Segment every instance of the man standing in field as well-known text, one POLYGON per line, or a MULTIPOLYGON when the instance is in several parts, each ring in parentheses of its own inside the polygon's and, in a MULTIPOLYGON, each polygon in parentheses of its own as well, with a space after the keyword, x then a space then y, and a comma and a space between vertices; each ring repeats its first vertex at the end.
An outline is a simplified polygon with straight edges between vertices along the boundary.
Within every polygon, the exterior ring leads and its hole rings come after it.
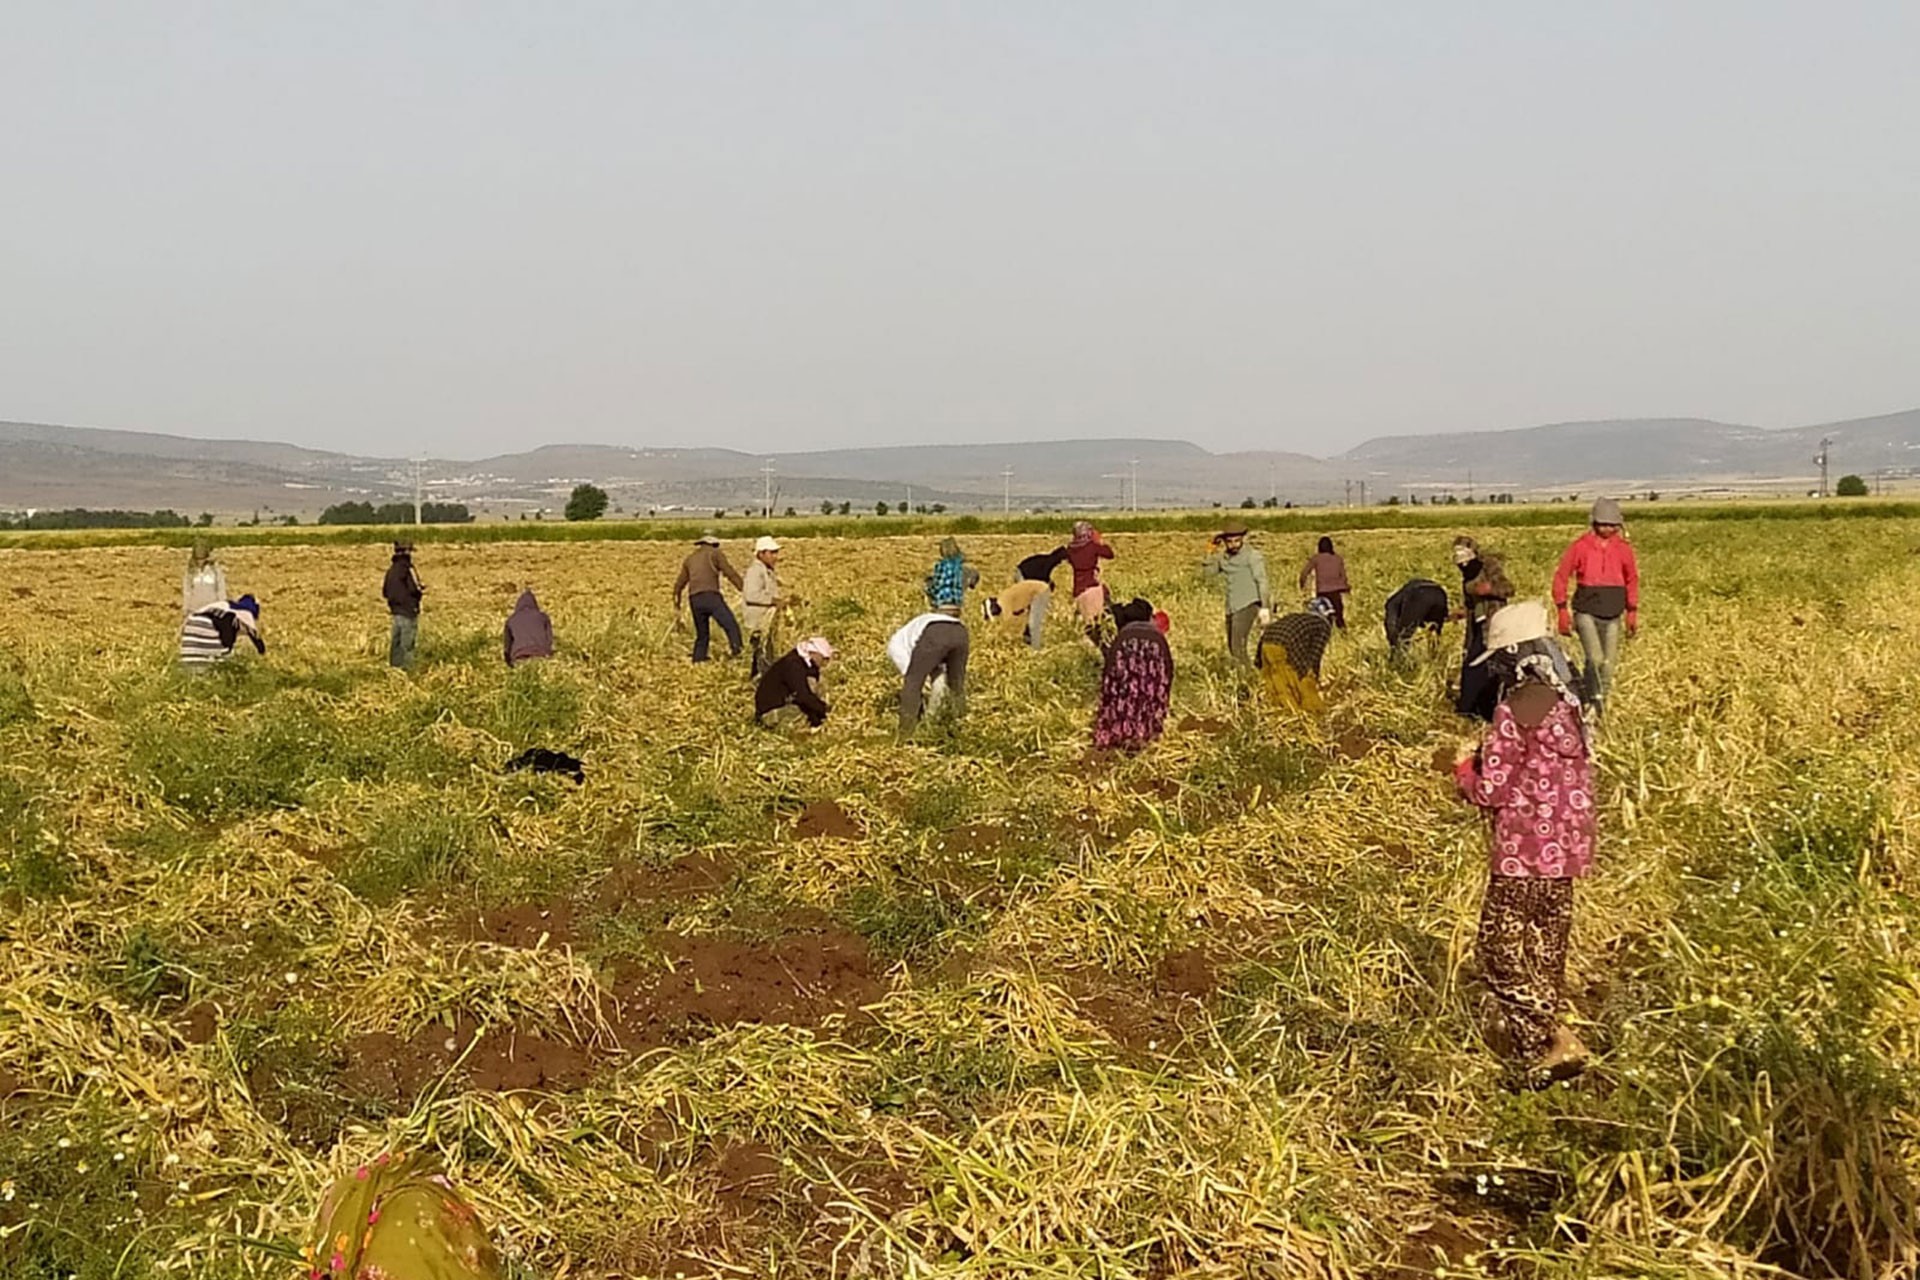
POLYGON ((1553 580, 1552 595, 1558 614, 1558 631, 1563 637, 1577 632, 1584 654, 1581 693, 1594 716, 1603 715, 1618 652, 1623 622, 1627 636, 1638 635, 1639 579, 1636 554, 1624 535, 1624 520, 1618 501, 1602 497, 1592 507, 1589 531, 1576 540, 1563 555, 1553 580))
POLYGON ((781 546, 774 537, 762 535, 755 543, 753 560, 747 567, 744 579, 742 619, 749 635, 751 654, 751 675, 758 680, 774 663, 778 643, 776 634, 780 611, 792 603, 778 580, 777 570, 781 546))
POLYGON ((417 637, 419 613, 425 589, 413 567, 413 543, 402 541, 395 543, 391 562, 384 581, 383 593, 391 614, 389 665, 397 669, 411 669, 417 637))
POLYGON ((1246 545, 1248 530, 1244 523, 1234 522, 1213 537, 1212 543, 1218 550, 1202 565, 1205 575, 1224 578, 1226 589, 1225 623, 1228 648, 1235 661, 1243 665, 1249 665, 1248 640, 1256 624, 1264 625, 1269 619, 1269 588, 1266 566, 1261 552, 1246 545))
POLYGON ((741 576, 731 565, 723 554, 717 534, 706 530, 696 542, 695 549, 683 562, 673 589, 676 618, 680 615, 683 593, 692 614, 695 635, 691 658, 696 664, 708 661, 711 623, 717 622, 728 639, 732 656, 740 656, 742 643, 739 626, 721 591, 722 578, 740 588, 744 586, 741 576))

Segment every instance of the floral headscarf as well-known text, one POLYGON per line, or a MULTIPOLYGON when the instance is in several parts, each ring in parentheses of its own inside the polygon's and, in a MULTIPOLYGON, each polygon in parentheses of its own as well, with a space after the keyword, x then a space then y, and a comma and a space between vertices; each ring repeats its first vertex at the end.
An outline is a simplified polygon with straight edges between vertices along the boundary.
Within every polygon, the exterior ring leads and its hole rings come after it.
POLYGON ((505 1271, 482 1223, 442 1173, 426 1158, 392 1152, 338 1180, 323 1199, 312 1239, 305 1250, 306 1280, 504 1280, 505 1271))

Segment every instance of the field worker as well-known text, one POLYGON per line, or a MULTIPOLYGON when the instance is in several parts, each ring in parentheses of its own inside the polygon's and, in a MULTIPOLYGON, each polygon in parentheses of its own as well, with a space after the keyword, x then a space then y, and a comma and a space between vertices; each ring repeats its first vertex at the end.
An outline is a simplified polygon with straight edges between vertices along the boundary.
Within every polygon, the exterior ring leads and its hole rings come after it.
POLYGON ((888 655, 904 678, 899 699, 899 730, 902 735, 911 734, 920 722, 929 679, 937 676, 943 680, 955 716, 965 712, 965 680, 970 641, 967 627, 956 615, 937 611, 920 614, 897 631, 888 641, 888 655))
POLYGON ((1046 552, 1033 554, 1021 559, 1016 566, 1016 581, 1045 581, 1051 588, 1055 571, 1068 559, 1068 549, 1064 544, 1046 552))
POLYGON ((1322 661, 1333 630, 1331 605, 1324 596, 1314 596, 1304 610, 1276 617, 1262 632, 1256 651, 1256 666, 1260 669, 1266 693, 1276 706, 1317 716, 1326 711, 1319 685, 1322 661))
POLYGON ((510 667, 527 660, 551 658, 554 652, 551 619, 538 605, 534 592, 529 588, 521 593, 504 627, 504 651, 506 663, 510 667))
POLYGON ((1023 626, 1029 648, 1041 648, 1044 622, 1050 602, 1051 591, 1049 581, 1023 578, 1004 589, 997 596, 984 599, 982 606, 983 619, 989 623, 999 619, 1004 630, 1023 626))
POLYGON ((748 565, 744 577, 742 618, 750 639, 752 676, 758 678, 773 664, 777 643, 777 626, 781 611, 792 603, 778 580, 778 562, 781 551, 781 544, 773 537, 763 535, 756 540, 753 559, 748 565))
POLYGON ((1097 623, 1108 606, 1108 592, 1101 580, 1100 561, 1114 559, 1114 552, 1090 521, 1078 521, 1073 525, 1065 556, 1073 575, 1071 590, 1083 626, 1090 627, 1097 623))
POLYGON ((979 582, 979 572, 966 565, 963 551, 957 540, 950 536, 943 539, 939 547, 939 558, 925 580, 924 589, 928 604, 935 611, 958 618, 964 602, 965 591, 979 582))
POLYGON ((209 605, 226 601, 229 597, 224 568, 216 561, 212 541, 206 538, 196 538, 191 548, 182 586, 182 614, 185 616, 209 605))
POLYGON ((788 706, 798 708, 812 728, 820 728, 828 715, 829 705, 821 698, 818 685, 825 665, 835 656, 833 648, 825 638, 816 636, 803 641, 778 660, 771 662, 756 687, 755 704, 755 722, 765 727, 769 722, 768 717, 788 706))
POLYGON ((1456 711, 1461 715, 1491 721, 1498 693, 1490 674, 1479 660, 1486 648, 1486 632, 1489 620, 1514 594, 1500 558, 1482 550, 1473 538, 1462 536, 1455 539, 1452 555, 1463 580, 1463 603, 1455 616, 1462 618, 1466 625, 1456 711))
POLYGON ((1157 615, 1150 603, 1137 597, 1113 610, 1118 629, 1112 643, 1107 647, 1093 729, 1093 746, 1100 750, 1137 751, 1161 737, 1169 705, 1174 666, 1161 615, 1157 615))
POLYGON ((1409 581, 1387 599, 1384 614, 1384 627, 1388 647, 1395 655, 1402 655, 1415 636, 1424 628, 1433 637, 1439 636, 1450 615, 1450 602, 1446 588, 1428 579, 1417 578, 1409 581))
POLYGON ((1246 545, 1249 529, 1236 521, 1220 531, 1210 540, 1216 551, 1203 565, 1205 575, 1225 578, 1226 608, 1225 620, 1228 650, 1235 660, 1242 664, 1248 663, 1248 640, 1256 624, 1267 625, 1269 590, 1266 566, 1261 552, 1246 545))
POLYGON ((303 1280, 503 1280, 508 1274, 476 1213, 425 1157, 386 1155, 338 1179, 324 1196, 297 1275, 303 1280))
POLYGON ((1333 626, 1345 630, 1344 602, 1350 588, 1344 559, 1336 552, 1333 540, 1323 535, 1318 541, 1316 553, 1308 558, 1299 576, 1298 584, 1301 590, 1311 590, 1316 597, 1328 602, 1333 626))
POLYGON ((188 669, 204 669, 229 657, 234 651, 238 639, 244 634, 259 654, 266 654, 266 646, 259 629, 259 604, 250 593, 234 601, 209 604, 184 618, 179 639, 179 662, 188 669))
POLYGON ((413 543, 401 541, 394 544, 392 559, 384 579, 383 593, 391 614, 390 651, 389 658, 391 667, 405 670, 411 667, 417 640, 419 615, 425 589, 413 566, 413 543))
POLYGON ((1481 664, 1492 669, 1499 695, 1491 726, 1481 744, 1464 743, 1457 757, 1456 779, 1465 798, 1491 814, 1491 864, 1476 946, 1477 958, 1506 1047, 1531 1084, 1539 1085, 1578 1074, 1587 1053, 1576 1034, 1560 1022, 1574 881, 1589 873, 1595 840, 1595 797, 1591 763, 1578 699, 1565 677, 1544 605, 1529 601, 1509 605, 1493 615, 1481 664))
POLYGON ((724 556, 718 535, 708 529, 696 540, 695 549, 684 560, 674 585, 673 594, 676 619, 680 619, 683 592, 692 615, 694 636, 691 658, 694 663, 707 662, 709 654, 711 624, 717 622, 728 640, 732 657, 740 656, 742 644, 739 626, 722 592, 721 580, 731 581, 737 588, 743 587, 743 579, 724 556))
POLYGON ((1618 501, 1603 497, 1592 506, 1589 531, 1573 542, 1560 560, 1551 586, 1561 635, 1578 634, 1584 656, 1582 690, 1587 704, 1596 716, 1603 714, 1618 653, 1623 617, 1626 634, 1638 635, 1639 581, 1636 553, 1624 535, 1624 521, 1618 501))

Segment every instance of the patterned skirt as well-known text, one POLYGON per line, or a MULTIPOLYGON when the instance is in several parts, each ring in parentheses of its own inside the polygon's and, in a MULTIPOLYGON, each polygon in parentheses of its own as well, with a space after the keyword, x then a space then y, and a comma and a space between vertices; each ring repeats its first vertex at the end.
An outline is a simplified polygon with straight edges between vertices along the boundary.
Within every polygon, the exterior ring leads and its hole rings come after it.
POLYGON ((1097 749, 1137 750, 1161 736, 1169 704, 1173 668, 1164 646, 1142 638, 1123 636, 1117 640, 1103 672, 1092 742, 1097 749))

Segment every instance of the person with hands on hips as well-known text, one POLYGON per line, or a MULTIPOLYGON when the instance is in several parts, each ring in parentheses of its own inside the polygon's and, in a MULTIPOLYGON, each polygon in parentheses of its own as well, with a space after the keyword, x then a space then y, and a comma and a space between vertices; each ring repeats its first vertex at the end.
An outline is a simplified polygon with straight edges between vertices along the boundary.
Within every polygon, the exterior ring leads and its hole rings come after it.
POLYGON ((1640 584, 1636 553, 1626 538, 1620 503, 1604 497, 1592 505, 1589 531, 1573 542, 1562 556, 1553 580, 1552 593, 1558 616, 1559 635, 1578 635, 1584 656, 1580 690, 1588 708, 1597 717, 1603 715, 1618 655, 1622 630, 1629 636, 1637 636, 1640 584))

